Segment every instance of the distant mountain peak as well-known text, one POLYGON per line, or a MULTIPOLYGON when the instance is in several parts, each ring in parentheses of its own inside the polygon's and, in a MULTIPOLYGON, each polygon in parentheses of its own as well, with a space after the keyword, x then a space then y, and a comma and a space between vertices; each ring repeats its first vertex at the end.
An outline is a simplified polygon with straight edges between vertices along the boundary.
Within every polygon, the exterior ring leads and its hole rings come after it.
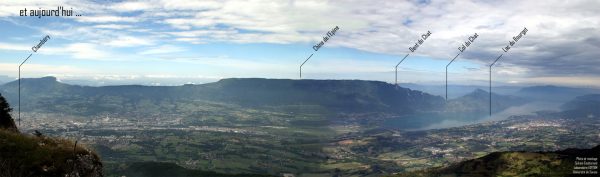
POLYGON ((42 79, 45 80, 50 80, 57 81, 57 78, 53 76, 45 76, 38 79, 42 79))
MULTIPOLYGON (((52 76, 45 76, 47 77, 35 78, 21 78, 21 84, 32 84, 40 86, 47 86, 52 85, 61 84, 56 77, 52 76)), ((14 87, 18 85, 19 81, 20 80, 15 80, 4 84, 5 86, 14 87)))
POLYGON ((476 89, 470 94, 489 94, 489 92, 482 89, 478 89, 480 88, 476 89))
POLYGON ((57 78, 53 76, 44 76, 46 77, 36 78, 26 78, 22 80, 35 80, 43 82, 48 82, 50 83, 55 82, 59 82, 57 78))
MULTIPOLYGON (((446 105, 446 111, 451 112, 484 112, 489 110, 490 92, 486 91, 482 89, 475 89, 474 91, 463 96, 450 100, 446 105)), ((512 106, 522 105, 528 101, 522 98, 508 95, 501 95, 492 93, 492 106, 494 112, 500 111, 512 106)))
MULTIPOLYGON (((489 96, 489 92, 481 89, 476 89, 471 92, 461 97, 460 97, 456 99, 467 98, 487 98, 489 96)), ((498 95, 491 93, 495 96, 497 96, 498 95)))
MULTIPOLYGON (((44 76, 46 77, 36 78, 21 78, 21 82, 37 82, 48 83, 59 82, 57 78, 53 76, 44 76)), ((18 82, 18 80, 16 80, 12 82, 18 82)))

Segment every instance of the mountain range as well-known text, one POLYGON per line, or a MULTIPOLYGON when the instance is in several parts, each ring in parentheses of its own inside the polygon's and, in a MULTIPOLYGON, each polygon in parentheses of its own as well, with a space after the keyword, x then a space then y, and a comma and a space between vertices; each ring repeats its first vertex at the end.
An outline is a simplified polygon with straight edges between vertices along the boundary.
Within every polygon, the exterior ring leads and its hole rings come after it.
MULTIPOLYGON (((338 113, 355 113, 384 112, 396 114, 406 114, 418 112, 488 112, 489 93, 480 89, 463 96, 446 101, 442 97, 415 90, 409 89, 378 81, 348 80, 303 80, 248 78, 237 78, 223 79, 216 82, 196 85, 190 84, 179 86, 151 86, 133 85, 103 86, 99 87, 72 85, 59 82, 55 77, 21 79, 21 101, 22 111, 65 113, 77 115, 97 115, 109 113, 128 113, 135 112, 152 114, 159 113, 182 113, 181 103, 187 103, 206 102, 264 109, 275 109, 289 107, 315 107, 328 111, 338 113)), ((527 100, 513 96, 493 94, 493 100, 494 112, 527 102, 527 100)), ((17 106, 18 98, 18 81, 13 81, 0 86, 0 92, 4 94, 13 107, 17 106)))
MULTIPOLYGON (((23 79, 21 83, 21 97, 22 110, 29 111, 58 111, 64 108, 75 108, 74 113, 78 112, 90 114, 106 111, 118 111, 124 105, 136 107, 145 104, 152 104, 160 107, 164 103, 202 100, 251 107, 269 107, 285 105, 295 105, 318 106, 337 112, 365 112, 370 111, 405 112, 418 111, 425 108, 437 108, 444 104, 444 100, 438 96, 433 96, 422 92, 394 86, 383 82, 350 80, 298 80, 276 79, 224 79, 217 82, 199 85, 165 86, 152 86, 130 85, 93 87, 87 86, 70 85, 59 82, 53 76, 34 79, 23 79)), ((14 81, 0 86, 0 90, 8 99, 12 106, 17 102, 18 83, 14 81)))
POLYGON ((575 97, 590 94, 599 94, 600 90, 591 88, 582 88, 564 87, 549 85, 542 86, 538 86, 526 87, 521 89, 514 94, 517 96, 532 99, 544 101, 565 102, 574 99, 575 97))

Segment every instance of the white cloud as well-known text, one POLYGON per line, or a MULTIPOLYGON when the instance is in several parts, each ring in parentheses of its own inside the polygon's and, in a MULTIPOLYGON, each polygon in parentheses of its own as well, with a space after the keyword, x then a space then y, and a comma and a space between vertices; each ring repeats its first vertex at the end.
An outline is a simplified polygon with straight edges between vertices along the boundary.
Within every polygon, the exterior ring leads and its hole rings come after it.
POLYGON ((84 59, 88 59, 101 60, 106 58, 110 56, 109 52, 104 51, 100 49, 100 47, 94 44, 88 43, 75 43, 66 46, 64 52, 69 54, 73 56, 75 58, 84 59))
POLYGON ((154 7, 151 2, 135 1, 137 2, 122 2, 111 5, 111 9, 112 9, 116 11, 136 11, 149 10, 153 8, 155 8, 154 7))
POLYGON ((218 1, 205 1, 185 0, 180 0, 176 1, 168 0, 161 0, 160 3, 165 9, 178 10, 200 10, 213 9, 221 7, 223 5, 218 1))
POLYGON ((192 31, 185 31, 169 32, 165 32, 165 34, 167 34, 179 37, 200 37, 209 38, 213 36, 224 36, 233 35, 237 33, 237 31, 233 30, 194 30, 192 31))
POLYGON ((103 44, 111 46, 122 47, 134 47, 139 46, 152 45, 154 42, 150 39, 142 37, 132 36, 120 36, 114 39, 108 39, 108 41, 104 42, 103 43, 103 44))
MULTIPOLYGON (((22 66, 22 70, 27 72, 22 73, 23 77, 30 77, 27 75, 33 75, 51 73, 65 73, 65 74, 69 73, 76 74, 87 73, 90 71, 83 69, 67 65, 54 65, 36 64, 30 63, 22 66)), ((19 63, 0 63, 0 72, 5 73, 16 73, 13 75, 18 75, 16 74, 18 67, 19 63)))
POLYGON ((204 39, 199 38, 175 38, 175 41, 188 42, 186 43, 197 44, 204 44, 207 43, 202 40, 204 39))
POLYGON ((132 17, 116 16, 108 15, 104 15, 102 16, 86 16, 76 17, 75 19, 80 22, 97 23, 120 22, 135 22, 140 20, 132 17))
POLYGON ((184 49, 180 47, 172 45, 160 45, 162 46, 154 47, 150 48, 139 53, 139 54, 144 55, 150 55, 163 54, 180 52, 184 51, 184 49))
POLYGON ((547 84, 566 85, 577 86, 596 87, 596 88, 600 87, 600 81, 599 83, 600 77, 598 76, 574 76, 576 77, 570 76, 556 76, 554 77, 538 77, 522 78, 520 79, 522 83, 539 84, 547 84))
POLYGON ((134 27, 131 25, 127 25, 111 24, 104 24, 102 25, 95 25, 94 28, 98 28, 111 29, 124 29, 130 28, 134 27))
POLYGON ((29 46, 22 44, 16 44, 0 42, 0 50, 12 50, 21 51, 25 51, 32 50, 30 49, 34 46, 29 46))
POLYGON ((493 71, 501 75, 503 76, 501 77, 508 77, 521 76, 525 76, 529 71, 530 73, 530 69, 522 67, 517 65, 509 64, 503 64, 505 65, 500 65, 493 68, 493 71))
MULTIPOLYGON (((51 28, 41 28, 42 32, 71 42, 83 44, 83 48, 96 57, 106 57, 117 54, 118 49, 139 46, 150 48, 140 54, 149 55, 180 51, 176 43, 204 44, 213 42, 290 44, 295 43, 315 43, 321 39, 322 35, 336 25, 341 28, 325 47, 344 47, 371 52, 404 56, 421 34, 429 30, 434 34, 413 54, 447 61, 458 52, 457 47, 470 34, 477 32, 481 36, 461 56, 460 60, 467 60, 484 65, 502 52, 501 48, 525 26, 530 32, 500 61, 505 67, 497 68, 496 73, 508 79, 528 77, 553 77, 570 74, 579 75, 589 74, 600 75, 600 69, 597 65, 597 58, 600 54, 600 14, 600 1, 583 0, 571 1, 550 0, 545 2, 512 0, 506 1, 483 1, 473 0, 451 1, 366 1, 362 0, 340 1, 266 1, 259 0, 243 1, 232 0, 219 1, 186 1, 150 0, 149 1, 109 2, 83 1, 0 1, 0 18, 11 18, 23 7, 40 7, 53 8, 59 4, 84 13, 82 17, 64 18, 81 22, 65 25, 53 23, 51 28)), ((5 42, 0 44, 1 50, 29 50, 29 45, 14 45, 5 42)), ((265 69, 264 64, 250 62, 249 66, 265 69)), ((75 58, 87 58, 80 52, 74 52, 75 58)), ((382 65, 373 68, 390 66, 394 64, 376 63, 382 65)), ((278 72, 277 65, 268 72, 278 72)), ((46 48, 49 53, 60 49, 46 48)), ((349 69, 341 68, 335 71, 343 72, 349 69)), ((353 68, 352 64, 348 64, 347 68, 353 68)))
POLYGON ((163 23, 168 24, 177 29, 189 30, 193 27, 209 27, 217 24, 213 20, 207 19, 200 19, 180 18, 171 18, 169 19, 165 19, 163 23))

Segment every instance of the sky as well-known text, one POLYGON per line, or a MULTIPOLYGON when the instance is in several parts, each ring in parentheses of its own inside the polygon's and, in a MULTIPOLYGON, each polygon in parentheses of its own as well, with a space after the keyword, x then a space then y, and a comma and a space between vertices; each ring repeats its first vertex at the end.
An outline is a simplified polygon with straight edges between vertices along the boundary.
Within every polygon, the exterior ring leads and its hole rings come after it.
POLYGON ((503 55, 492 71, 495 85, 557 85, 587 87, 600 87, 600 1, 525 1, 521 0, 493 1, 484 0, 442 1, 427 0, 411 1, 322 1, 186 1, 161 0, 139 1, 50 1, 0 0, 0 76, 10 79, 18 78, 18 65, 28 56, 33 55, 22 67, 21 77, 55 76, 61 80, 92 85, 130 84, 169 85, 212 82, 222 78, 246 78, 251 77, 299 79, 299 66, 312 54, 311 58, 302 68, 302 79, 356 79, 395 82, 395 66, 405 55, 410 54, 398 68, 398 83, 444 84, 446 66, 455 55, 460 54, 448 69, 449 84, 484 85, 488 83, 490 63, 501 54, 503 55), (73 12, 74 16, 20 16, 20 10, 57 9, 58 5, 73 12), (324 35, 337 25, 340 29, 316 52, 312 47, 321 41, 324 35), (514 36, 518 35, 525 27, 529 30, 507 53, 502 50, 514 36), (433 34, 413 53, 408 49, 428 30, 433 34), (457 49, 475 32, 479 35, 465 51, 461 52, 457 49), (46 34, 51 37, 36 53, 31 50, 46 34))

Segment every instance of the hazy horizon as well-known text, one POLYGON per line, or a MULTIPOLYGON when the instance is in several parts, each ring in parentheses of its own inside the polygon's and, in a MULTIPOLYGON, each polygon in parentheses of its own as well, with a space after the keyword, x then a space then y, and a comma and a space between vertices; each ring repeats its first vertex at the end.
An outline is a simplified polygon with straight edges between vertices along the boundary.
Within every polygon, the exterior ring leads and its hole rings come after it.
MULTIPOLYGON (((286 78, 272 78, 250 77, 211 78, 179 78, 159 77, 155 78, 151 77, 141 77, 119 78, 109 79, 105 78, 101 79, 96 78, 88 79, 67 78, 63 80, 61 77, 51 75, 35 77, 25 77, 22 79, 33 79, 47 77, 55 77, 59 82, 73 85, 90 86, 107 86, 130 85, 159 86, 179 86, 187 84, 204 84, 216 82, 223 79, 229 79, 233 78, 240 79, 250 79, 254 78, 267 79, 278 79, 301 80, 354 80, 375 81, 386 82, 384 83, 395 84, 392 82, 388 82, 377 80, 353 79, 308 79, 286 78)), ((512 84, 496 82, 493 82, 493 88, 520 88, 540 86, 550 86, 576 88, 600 89, 600 87, 590 85, 586 86, 584 85, 571 85, 549 84, 544 83, 512 84)), ((445 83, 423 82, 400 82, 398 85, 409 88, 413 85, 427 87, 444 87, 445 83)), ((475 87, 488 88, 489 86, 487 82, 480 84, 473 84, 469 83, 461 84, 448 84, 449 87, 475 87)), ((4 84, 18 80, 18 78, 14 78, 3 75, 0 75, 0 84, 4 84)))

